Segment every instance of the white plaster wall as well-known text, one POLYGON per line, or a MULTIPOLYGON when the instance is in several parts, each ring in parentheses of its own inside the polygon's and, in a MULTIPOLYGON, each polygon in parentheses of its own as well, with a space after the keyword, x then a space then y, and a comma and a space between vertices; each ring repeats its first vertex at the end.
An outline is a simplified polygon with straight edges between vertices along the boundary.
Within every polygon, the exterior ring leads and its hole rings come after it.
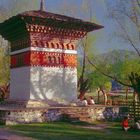
POLYGON ((28 100, 30 97, 30 92, 29 94, 30 90, 30 67, 23 67, 19 68, 15 68, 11 69, 10 74, 10 97, 9 97, 10 99, 19 100, 28 100))
POLYGON ((63 103, 67 103, 73 101, 75 101, 77 98, 77 69, 75 68, 65 68, 47 67, 20 67, 22 68, 17 68, 11 69, 10 91, 10 96, 9 98, 13 100, 45 100, 49 102, 47 103, 53 104, 58 103, 56 102, 63 103))
POLYGON ((29 70, 31 70, 30 89, 30 99, 42 99, 47 101, 49 102, 50 100, 52 104, 56 102, 68 102, 73 101, 77 99, 77 69, 75 68, 65 68, 47 67, 33 67, 29 70))

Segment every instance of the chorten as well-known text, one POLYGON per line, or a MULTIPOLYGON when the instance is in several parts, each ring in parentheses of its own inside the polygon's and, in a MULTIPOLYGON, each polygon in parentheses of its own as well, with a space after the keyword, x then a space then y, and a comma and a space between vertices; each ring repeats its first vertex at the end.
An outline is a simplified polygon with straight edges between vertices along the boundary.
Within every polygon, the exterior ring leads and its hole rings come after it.
POLYGON ((64 102, 68 103, 77 99, 77 47, 76 45, 79 39, 82 39, 88 32, 103 28, 103 26, 93 23, 70 17, 63 15, 56 14, 44 11, 43 7, 43 3, 41 3, 41 8, 37 11, 28 11, 24 12, 12 17, 0 24, 0 34, 7 40, 11 43, 11 59, 10 82, 10 95, 9 100, 22 101, 44 101, 49 103, 49 101, 56 102, 64 102))

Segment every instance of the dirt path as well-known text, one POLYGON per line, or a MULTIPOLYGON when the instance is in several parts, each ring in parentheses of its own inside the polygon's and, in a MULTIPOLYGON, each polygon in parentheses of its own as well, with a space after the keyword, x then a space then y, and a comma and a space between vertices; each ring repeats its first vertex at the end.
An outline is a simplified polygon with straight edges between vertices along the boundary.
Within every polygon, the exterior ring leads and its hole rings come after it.
POLYGON ((15 133, 4 128, 0 128, 0 140, 35 140, 35 139, 27 137, 21 136, 17 134, 15 134, 15 133))
POLYGON ((79 127, 90 129, 97 130, 101 130, 102 132, 102 130, 109 134, 113 133, 111 131, 107 129, 110 125, 106 124, 96 124, 98 125, 93 125, 81 126, 79 127))

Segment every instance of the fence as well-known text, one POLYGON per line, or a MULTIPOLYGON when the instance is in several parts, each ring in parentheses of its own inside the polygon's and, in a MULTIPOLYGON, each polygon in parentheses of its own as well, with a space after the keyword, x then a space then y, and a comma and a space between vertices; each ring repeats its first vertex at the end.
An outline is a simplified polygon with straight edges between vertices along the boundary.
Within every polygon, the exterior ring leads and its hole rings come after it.
POLYGON ((129 102, 120 100, 116 100, 112 101, 113 100, 108 100, 106 104, 107 105, 111 105, 124 106, 128 106, 129 102))
POLYGON ((129 113, 132 118, 136 118, 140 119, 140 102, 131 102, 133 103, 129 103, 129 113))

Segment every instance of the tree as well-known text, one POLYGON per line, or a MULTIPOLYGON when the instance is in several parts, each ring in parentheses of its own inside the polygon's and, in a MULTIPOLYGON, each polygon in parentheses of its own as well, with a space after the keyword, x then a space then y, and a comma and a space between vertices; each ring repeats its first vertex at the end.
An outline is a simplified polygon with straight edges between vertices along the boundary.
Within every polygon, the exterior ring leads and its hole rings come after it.
POLYGON ((1 86, 0 87, 0 101, 5 101, 3 100, 9 97, 9 88, 10 84, 8 83, 9 84, 5 84, 1 86))
MULTIPOLYGON (((96 39, 97 35, 92 34, 88 34, 85 38, 80 41, 80 46, 79 44, 82 54, 82 58, 81 56, 82 61, 80 65, 79 64, 80 70, 79 72, 78 70, 78 76, 79 74, 78 81, 78 90, 80 93, 78 97, 79 99, 83 99, 86 93, 91 87, 90 81, 90 77, 88 77, 90 69, 90 65, 88 63, 86 59, 86 55, 88 55, 88 57, 92 58, 93 56, 93 51, 94 53, 93 48, 94 50, 96 49, 92 47, 94 46, 96 39)), ((89 15, 89 18, 91 22, 96 17, 92 17, 91 2, 90 0, 86 0, 88 1, 83 1, 82 6, 81 4, 81 9, 89 15)))
MULTIPOLYGON (((115 22, 117 26, 116 27, 115 35, 118 37, 134 49, 134 50, 137 54, 138 58, 137 57, 138 61, 137 65, 133 66, 130 72, 130 69, 129 71, 129 75, 127 71, 124 71, 127 73, 123 74, 121 70, 120 73, 112 73, 114 74, 109 73, 109 74, 103 70, 97 67, 97 65, 90 60, 87 55, 88 62, 101 73, 106 76, 112 79, 125 86, 128 86, 133 88, 135 93, 137 93, 140 101, 140 69, 138 69, 140 64, 139 62, 140 56, 140 33, 140 1, 138 0, 129 1, 127 0, 118 0, 114 2, 114 1, 107 0, 107 6, 109 14, 109 15, 115 22)), ((122 65, 119 66, 124 66, 121 62, 122 65)), ((132 66, 132 63, 129 63, 129 65, 131 64, 132 66)), ((127 69, 129 68, 127 67, 126 67, 127 69)), ((126 64, 128 63, 123 63, 126 64)))
POLYGON ((88 57, 92 58, 94 54, 92 53, 93 51, 93 47, 96 40, 96 36, 91 34, 90 34, 88 35, 82 40, 81 41, 79 46, 80 46, 79 48, 81 49, 82 55, 81 53, 82 57, 80 58, 80 62, 82 63, 79 63, 78 70, 78 89, 79 93, 80 93, 78 97, 79 99, 83 99, 86 93, 91 87, 89 80, 90 81, 89 72, 90 74, 93 70, 93 68, 90 68, 90 66, 86 59, 86 55, 88 55, 88 57))
POLYGON ((5 47, 0 47, 0 100, 3 100, 8 97, 9 91, 9 78, 10 64, 10 57, 11 56, 7 55, 7 51, 5 47))
POLYGON ((4 84, 9 83, 9 74, 10 68, 9 70, 10 66, 10 59, 9 55, 7 55, 4 53, 5 49, 5 48, 0 47, 0 86, 4 84))
MULTIPOLYGON (((88 77, 89 81, 90 88, 93 89, 98 89, 98 104, 100 101, 100 97, 99 99, 100 93, 101 92, 103 94, 104 98, 104 103, 106 106, 107 100, 107 94, 111 89, 111 82, 110 78, 107 77, 103 75, 99 72, 97 71, 99 70, 94 70, 93 72, 89 73, 88 77)), ((100 67, 99 64, 98 67, 100 67)))
POLYGON ((83 54, 82 58, 82 62, 80 66, 79 64, 80 70, 78 73, 81 73, 79 74, 78 83, 78 89, 80 93, 78 97, 78 99, 82 99, 81 100, 84 98, 85 94, 89 89, 90 88, 89 84, 89 80, 86 76, 86 68, 87 70, 86 65, 87 67, 86 58, 86 53, 88 46, 87 44, 88 40, 88 35, 85 39, 84 41, 83 39, 81 43, 82 47, 83 54))
POLYGON ((107 0, 107 6, 109 14, 109 17, 115 20, 117 31, 115 31, 115 35, 121 39, 126 43, 132 47, 136 52, 139 57, 140 57, 140 49, 139 45, 140 39, 140 9, 139 0, 127 1, 129 0, 118 0, 112 4, 110 0, 107 0))

